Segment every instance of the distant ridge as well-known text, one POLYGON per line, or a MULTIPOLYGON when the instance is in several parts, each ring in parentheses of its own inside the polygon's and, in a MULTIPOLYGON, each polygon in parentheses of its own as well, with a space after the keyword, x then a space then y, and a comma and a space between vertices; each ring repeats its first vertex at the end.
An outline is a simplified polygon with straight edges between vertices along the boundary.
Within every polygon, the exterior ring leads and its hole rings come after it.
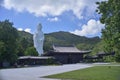
MULTIPOLYGON (((48 50, 52 49, 52 45, 54 44, 59 45, 65 45, 63 46, 67 45, 65 46, 70 45, 74 45, 79 49, 83 48, 84 49, 86 50, 87 48, 89 51, 89 48, 93 48, 98 42, 100 42, 101 39, 99 37, 89 38, 82 36, 75 35, 71 33, 62 31, 58 31, 60 32, 56 32, 45 34, 44 50, 45 51, 50 51, 48 50)), ((29 33, 23 31, 19 31, 20 37, 21 38, 25 38, 29 43, 30 44, 34 45, 33 44, 33 36, 32 38, 33 35, 29 33)))

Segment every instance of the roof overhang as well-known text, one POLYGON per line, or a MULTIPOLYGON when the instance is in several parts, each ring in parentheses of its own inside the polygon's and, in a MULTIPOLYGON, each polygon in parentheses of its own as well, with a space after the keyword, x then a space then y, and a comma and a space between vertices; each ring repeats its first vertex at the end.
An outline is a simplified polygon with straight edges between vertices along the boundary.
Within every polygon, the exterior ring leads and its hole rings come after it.
POLYGON ((22 59, 50 59, 54 57, 50 57, 38 56, 22 56, 18 58, 19 60, 22 59))

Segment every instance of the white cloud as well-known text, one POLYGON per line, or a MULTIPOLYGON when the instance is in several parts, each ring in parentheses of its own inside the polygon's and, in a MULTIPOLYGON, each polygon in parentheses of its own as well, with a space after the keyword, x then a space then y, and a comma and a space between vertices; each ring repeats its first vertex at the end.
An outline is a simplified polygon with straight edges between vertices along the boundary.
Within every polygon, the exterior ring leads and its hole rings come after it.
POLYGON ((23 31, 31 33, 31 29, 29 28, 24 29, 22 28, 17 28, 18 31, 23 31))
POLYGON ((23 31, 31 33, 31 29, 29 28, 27 28, 23 31))
POLYGON ((47 20, 51 22, 55 22, 59 20, 58 17, 53 17, 55 18, 48 18, 47 20))
POLYGON ((75 16, 80 19, 81 19, 85 16, 83 15, 89 15, 89 16, 93 15, 94 11, 95 13, 96 6, 95 2, 98 1, 104 1, 102 0, 43 0, 45 1, 41 0, 4 0, 3 5, 5 8, 9 9, 13 9, 19 12, 28 11, 30 13, 32 13, 37 16, 49 16, 47 15, 54 16, 58 16, 62 14, 63 12, 68 11, 72 11, 75 16), (83 12, 86 11, 86 13, 83 12))
POLYGON ((77 35, 90 37, 98 36, 98 34, 100 34, 102 29, 104 29, 104 24, 101 24, 100 21, 97 21, 93 19, 92 19, 90 20, 89 20, 87 24, 83 25, 81 30, 76 30, 70 33, 72 33, 77 35))
POLYGON ((18 31, 23 31, 23 28, 17 28, 18 31))

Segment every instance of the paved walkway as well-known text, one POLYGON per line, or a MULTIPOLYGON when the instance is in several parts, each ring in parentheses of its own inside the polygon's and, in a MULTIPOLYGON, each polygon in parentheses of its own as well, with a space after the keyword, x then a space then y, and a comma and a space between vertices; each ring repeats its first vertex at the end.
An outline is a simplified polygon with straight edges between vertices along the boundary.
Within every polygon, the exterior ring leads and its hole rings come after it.
POLYGON ((68 65, 54 66, 45 66, 35 67, 23 68, 9 69, 4 69, 0 70, 0 80, 56 80, 54 79, 47 79, 41 77, 45 76, 48 76, 49 75, 61 73, 70 71, 80 69, 91 67, 93 66, 89 64, 70 64, 68 65))

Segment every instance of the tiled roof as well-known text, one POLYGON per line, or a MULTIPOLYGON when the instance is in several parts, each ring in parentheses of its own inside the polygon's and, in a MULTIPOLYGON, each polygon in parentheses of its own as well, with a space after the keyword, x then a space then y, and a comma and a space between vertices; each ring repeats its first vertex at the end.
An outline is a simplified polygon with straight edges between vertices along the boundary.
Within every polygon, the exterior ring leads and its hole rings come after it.
POLYGON ((89 52, 87 51, 82 51, 78 49, 74 46, 73 45, 71 46, 60 46, 56 45, 58 46, 54 45, 53 46, 54 52, 80 52, 84 53, 85 52, 89 52))
POLYGON ((38 56, 22 56, 17 59, 48 59, 53 57, 48 57, 40 56, 42 57, 38 56))

